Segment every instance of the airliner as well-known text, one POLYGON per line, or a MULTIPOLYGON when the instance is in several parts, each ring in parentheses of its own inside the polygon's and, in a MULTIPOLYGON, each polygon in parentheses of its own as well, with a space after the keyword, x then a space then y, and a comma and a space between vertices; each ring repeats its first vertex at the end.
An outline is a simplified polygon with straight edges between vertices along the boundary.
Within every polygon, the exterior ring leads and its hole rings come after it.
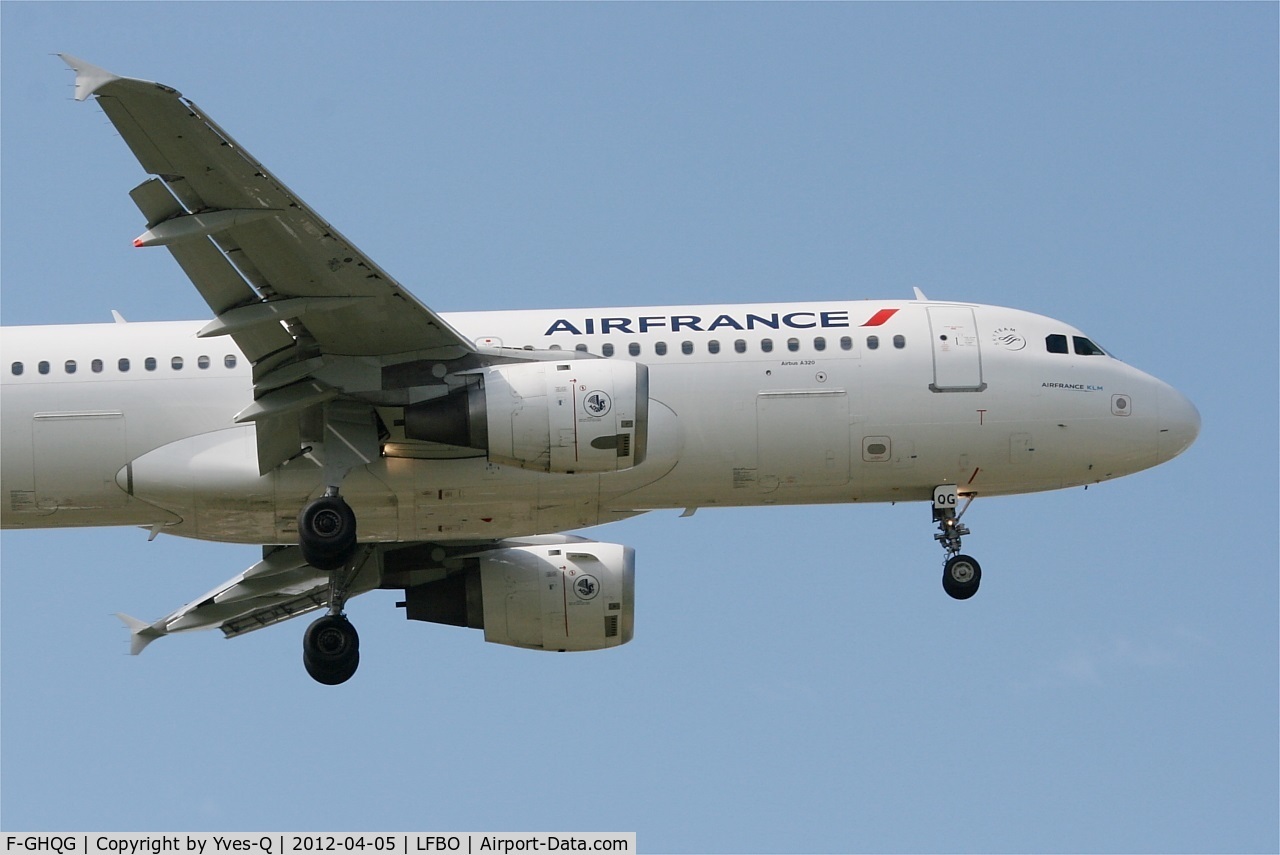
POLYGON ((303 637, 303 666, 319 683, 342 684, 358 669, 360 637, 344 613, 347 599, 377 588, 401 590, 407 618, 482 630, 485 641, 550 652, 604 649, 627 643, 634 634, 635 555, 631 548, 567 533, 657 510, 831 503, 920 502, 943 552, 943 590, 958 601, 974 596, 982 577, 979 562, 962 551, 965 511, 976 498, 1091 485, 1156 466, 1186 451, 1198 434, 1201 417, 1191 402, 1171 386, 1119 360, 1071 324, 1017 309, 928 299, 917 289, 912 299, 435 313, 341 235, 189 100, 169 86, 116 75, 64 54, 75 75, 75 99, 95 99, 150 176, 130 192, 146 223, 136 247, 166 247, 211 309, 212 321, 9 327, 3 331, 1 521, 5 529, 140 525, 152 533, 262 546, 261 560, 216 589, 150 623, 124 615, 134 654, 162 635, 217 627, 229 638, 320 610, 303 637))

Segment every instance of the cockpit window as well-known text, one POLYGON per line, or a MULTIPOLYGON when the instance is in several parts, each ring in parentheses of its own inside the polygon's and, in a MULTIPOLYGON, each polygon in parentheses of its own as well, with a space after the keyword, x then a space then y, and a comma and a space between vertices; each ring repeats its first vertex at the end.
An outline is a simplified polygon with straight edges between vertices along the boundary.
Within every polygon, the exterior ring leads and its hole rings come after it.
POLYGON ((1075 354, 1088 356, 1101 355, 1106 355, 1102 349, 1090 340, 1081 336, 1072 336, 1075 354))
POLYGON ((1066 336, 1061 334, 1051 334, 1046 337, 1046 348, 1049 353, 1068 354, 1067 340, 1066 336))

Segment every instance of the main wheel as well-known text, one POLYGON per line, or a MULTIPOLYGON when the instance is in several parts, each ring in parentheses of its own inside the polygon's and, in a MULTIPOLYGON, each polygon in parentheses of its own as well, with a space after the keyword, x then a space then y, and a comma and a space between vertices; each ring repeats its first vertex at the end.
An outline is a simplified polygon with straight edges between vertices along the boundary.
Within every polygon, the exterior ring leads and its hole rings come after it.
POLYGON ((972 597, 978 590, 981 578, 981 569, 979 563, 970 556, 961 554, 950 557, 945 563, 942 582, 945 592, 954 599, 963 600, 972 597))
POLYGON ((359 637, 353 625, 343 615, 327 615, 316 620, 308 627, 303 640, 303 655, 304 667, 312 678, 325 685, 335 685, 345 682, 353 676, 359 664, 359 637))
POLYGON ((336 496, 325 496, 307 504, 300 513, 298 520, 299 543, 304 560, 312 566, 324 571, 336 570, 344 566, 354 554, 357 544, 356 519, 353 511, 343 498, 336 496))

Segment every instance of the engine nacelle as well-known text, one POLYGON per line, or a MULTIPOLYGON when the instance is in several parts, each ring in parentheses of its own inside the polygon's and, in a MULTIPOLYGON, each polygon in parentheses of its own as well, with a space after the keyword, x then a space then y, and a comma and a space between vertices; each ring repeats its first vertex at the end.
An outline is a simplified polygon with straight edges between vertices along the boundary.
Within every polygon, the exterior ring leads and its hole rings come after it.
POLYGON ((405 431, 407 438, 485 450, 492 462, 538 471, 569 474, 617 471, 633 467, 644 461, 647 443, 648 413, 648 374, 646 365, 622 360, 581 360, 562 362, 533 362, 491 367, 476 376, 479 380, 445 397, 411 405, 405 409, 405 431))
POLYGON ((404 605, 408 619, 483 629, 485 641, 530 649, 561 651, 595 650, 618 646, 632 640, 634 628, 634 549, 619 544, 580 542, 555 545, 510 547, 487 552, 447 578, 407 588, 404 605))

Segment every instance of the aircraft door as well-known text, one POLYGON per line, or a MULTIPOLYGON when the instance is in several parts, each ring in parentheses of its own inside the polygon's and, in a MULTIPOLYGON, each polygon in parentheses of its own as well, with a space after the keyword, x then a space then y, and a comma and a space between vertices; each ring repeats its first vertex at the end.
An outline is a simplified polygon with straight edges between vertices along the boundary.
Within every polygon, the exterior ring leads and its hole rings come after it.
POLYGON ((845 390, 799 390, 760 393, 757 398, 758 467, 760 486, 766 490, 783 487, 832 486, 843 485, 849 481, 850 444, 848 395, 845 390))
POLYGON ((125 504, 129 497, 117 484, 116 475, 128 461, 126 450, 125 416, 121 412, 37 413, 33 420, 34 477, 37 507, 44 509, 94 509, 115 507, 125 504))
POLYGON ((987 384, 983 381, 979 339, 973 309, 965 306, 943 306, 928 306, 928 313, 932 337, 934 380, 930 387, 934 392, 972 392, 985 390, 987 384))

